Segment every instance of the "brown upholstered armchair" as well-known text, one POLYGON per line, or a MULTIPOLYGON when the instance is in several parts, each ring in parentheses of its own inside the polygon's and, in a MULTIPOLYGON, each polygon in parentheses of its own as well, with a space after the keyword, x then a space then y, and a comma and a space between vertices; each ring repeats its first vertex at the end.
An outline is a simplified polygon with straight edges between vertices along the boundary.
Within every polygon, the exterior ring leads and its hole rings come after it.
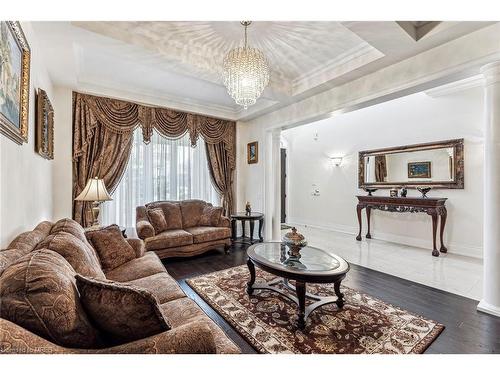
POLYGON ((214 207, 209 203, 199 200, 187 200, 183 201, 163 201, 153 202, 136 208, 136 228, 139 238, 144 239, 146 251, 154 251, 160 258, 177 257, 186 257, 200 254, 212 249, 223 247, 227 253, 231 242, 230 220, 226 217, 221 215, 221 208, 214 207), (154 216, 160 210, 159 223, 154 216))

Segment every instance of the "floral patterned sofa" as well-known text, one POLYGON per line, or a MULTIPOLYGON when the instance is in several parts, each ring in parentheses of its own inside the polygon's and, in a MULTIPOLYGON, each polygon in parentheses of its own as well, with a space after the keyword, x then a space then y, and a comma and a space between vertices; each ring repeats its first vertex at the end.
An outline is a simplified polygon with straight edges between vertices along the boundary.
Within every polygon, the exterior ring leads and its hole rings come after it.
POLYGON ((136 228, 139 238, 144 239, 146 251, 153 251, 162 259, 170 257, 185 257, 197 255, 212 249, 223 247, 227 253, 231 242, 230 220, 222 215, 222 207, 213 207, 210 203, 200 200, 185 200, 183 201, 162 201, 152 202, 136 208, 136 228))
MULTIPOLYGON (((93 247, 87 239, 84 229, 72 219, 62 219, 55 223, 41 222, 33 231, 22 233, 13 240, 7 248, 0 251, 0 353, 229 353, 238 353, 239 349, 226 335, 202 310, 196 303, 187 297, 177 283, 167 272, 157 255, 152 252, 145 252, 143 242, 139 239, 126 239, 133 249, 133 259, 111 270, 104 271, 93 247), (89 339, 78 326, 82 321, 91 324, 79 299, 80 295, 75 282, 76 273, 85 276, 129 284, 147 291, 153 295, 163 314, 168 318, 171 328, 155 335, 113 346, 86 347, 56 344, 52 338, 55 331, 70 328, 84 340, 89 339), (16 269, 25 264, 31 265, 32 269, 21 277, 12 277, 16 269), (63 275, 70 285, 63 286, 59 281, 63 275)), ((75 337, 67 336, 63 338, 68 342, 75 342, 75 337)))

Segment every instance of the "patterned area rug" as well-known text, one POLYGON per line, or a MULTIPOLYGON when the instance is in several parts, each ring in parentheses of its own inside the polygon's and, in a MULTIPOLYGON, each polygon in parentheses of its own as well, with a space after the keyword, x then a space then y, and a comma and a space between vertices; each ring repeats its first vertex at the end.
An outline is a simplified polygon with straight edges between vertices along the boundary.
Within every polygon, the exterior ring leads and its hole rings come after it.
MULTIPOLYGON (((186 282, 257 350, 262 353, 317 353, 332 354, 336 353, 357 354, 386 353, 422 353, 443 330, 444 326, 436 322, 416 315, 348 287, 341 288, 345 301, 344 309, 339 310, 335 304, 326 305, 314 311, 308 318, 304 332, 297 330, 296 322, 297 317, 295 304, 277 293, 265 290, 255 290, 253 296, 248 296, 244 288, 250 275, 246 266, 240 266, 190 279, 186 282)), ((333 284, 307 284, 308 292, 328 296, 334 296, 333 284)), ((276 277, 257 268, 257 282, 272 280, 276 277)))

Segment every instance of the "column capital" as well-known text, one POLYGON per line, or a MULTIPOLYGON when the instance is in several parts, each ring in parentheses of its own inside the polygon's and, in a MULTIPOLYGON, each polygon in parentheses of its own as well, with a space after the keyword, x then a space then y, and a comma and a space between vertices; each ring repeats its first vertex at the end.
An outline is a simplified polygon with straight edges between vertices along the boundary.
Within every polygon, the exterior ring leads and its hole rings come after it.
POLYGON ((480 71, 483 76, 485 80, 486 85, 493 83, 495 83, 500 82, 500 61, 494 61, 496 62, 489 63, 481 67, 480 71))
POLYGON ((277 128, 272 130, 271 129, 271 133, 273 140, 280 139, 281 137, 281 130, 282 132, 281 128, 277 128))

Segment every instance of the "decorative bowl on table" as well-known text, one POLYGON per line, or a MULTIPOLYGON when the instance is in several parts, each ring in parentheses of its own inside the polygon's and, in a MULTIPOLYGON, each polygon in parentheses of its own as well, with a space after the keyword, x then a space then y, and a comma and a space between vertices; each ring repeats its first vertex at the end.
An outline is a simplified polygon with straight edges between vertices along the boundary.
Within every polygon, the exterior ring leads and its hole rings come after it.
POLYGON ((378 190, 375 188, 364 188, 365 192, 369 193, 368 194, 368 196, 372 196, 372 193, 378 190))
POLYGON ((301 248, 307 246, 307 242, 302 234, 299 233, 295 227, 293 227, 290 232, 286 233, 283 238, 282 242, 289 248, 289 255, 295 257, 300 258, 300 252, 301 248))
POLYGON ((419 186, 415 188, 422 194, 422 198, 427 198, 426 194, 433 188, 430 186, 419 186))

